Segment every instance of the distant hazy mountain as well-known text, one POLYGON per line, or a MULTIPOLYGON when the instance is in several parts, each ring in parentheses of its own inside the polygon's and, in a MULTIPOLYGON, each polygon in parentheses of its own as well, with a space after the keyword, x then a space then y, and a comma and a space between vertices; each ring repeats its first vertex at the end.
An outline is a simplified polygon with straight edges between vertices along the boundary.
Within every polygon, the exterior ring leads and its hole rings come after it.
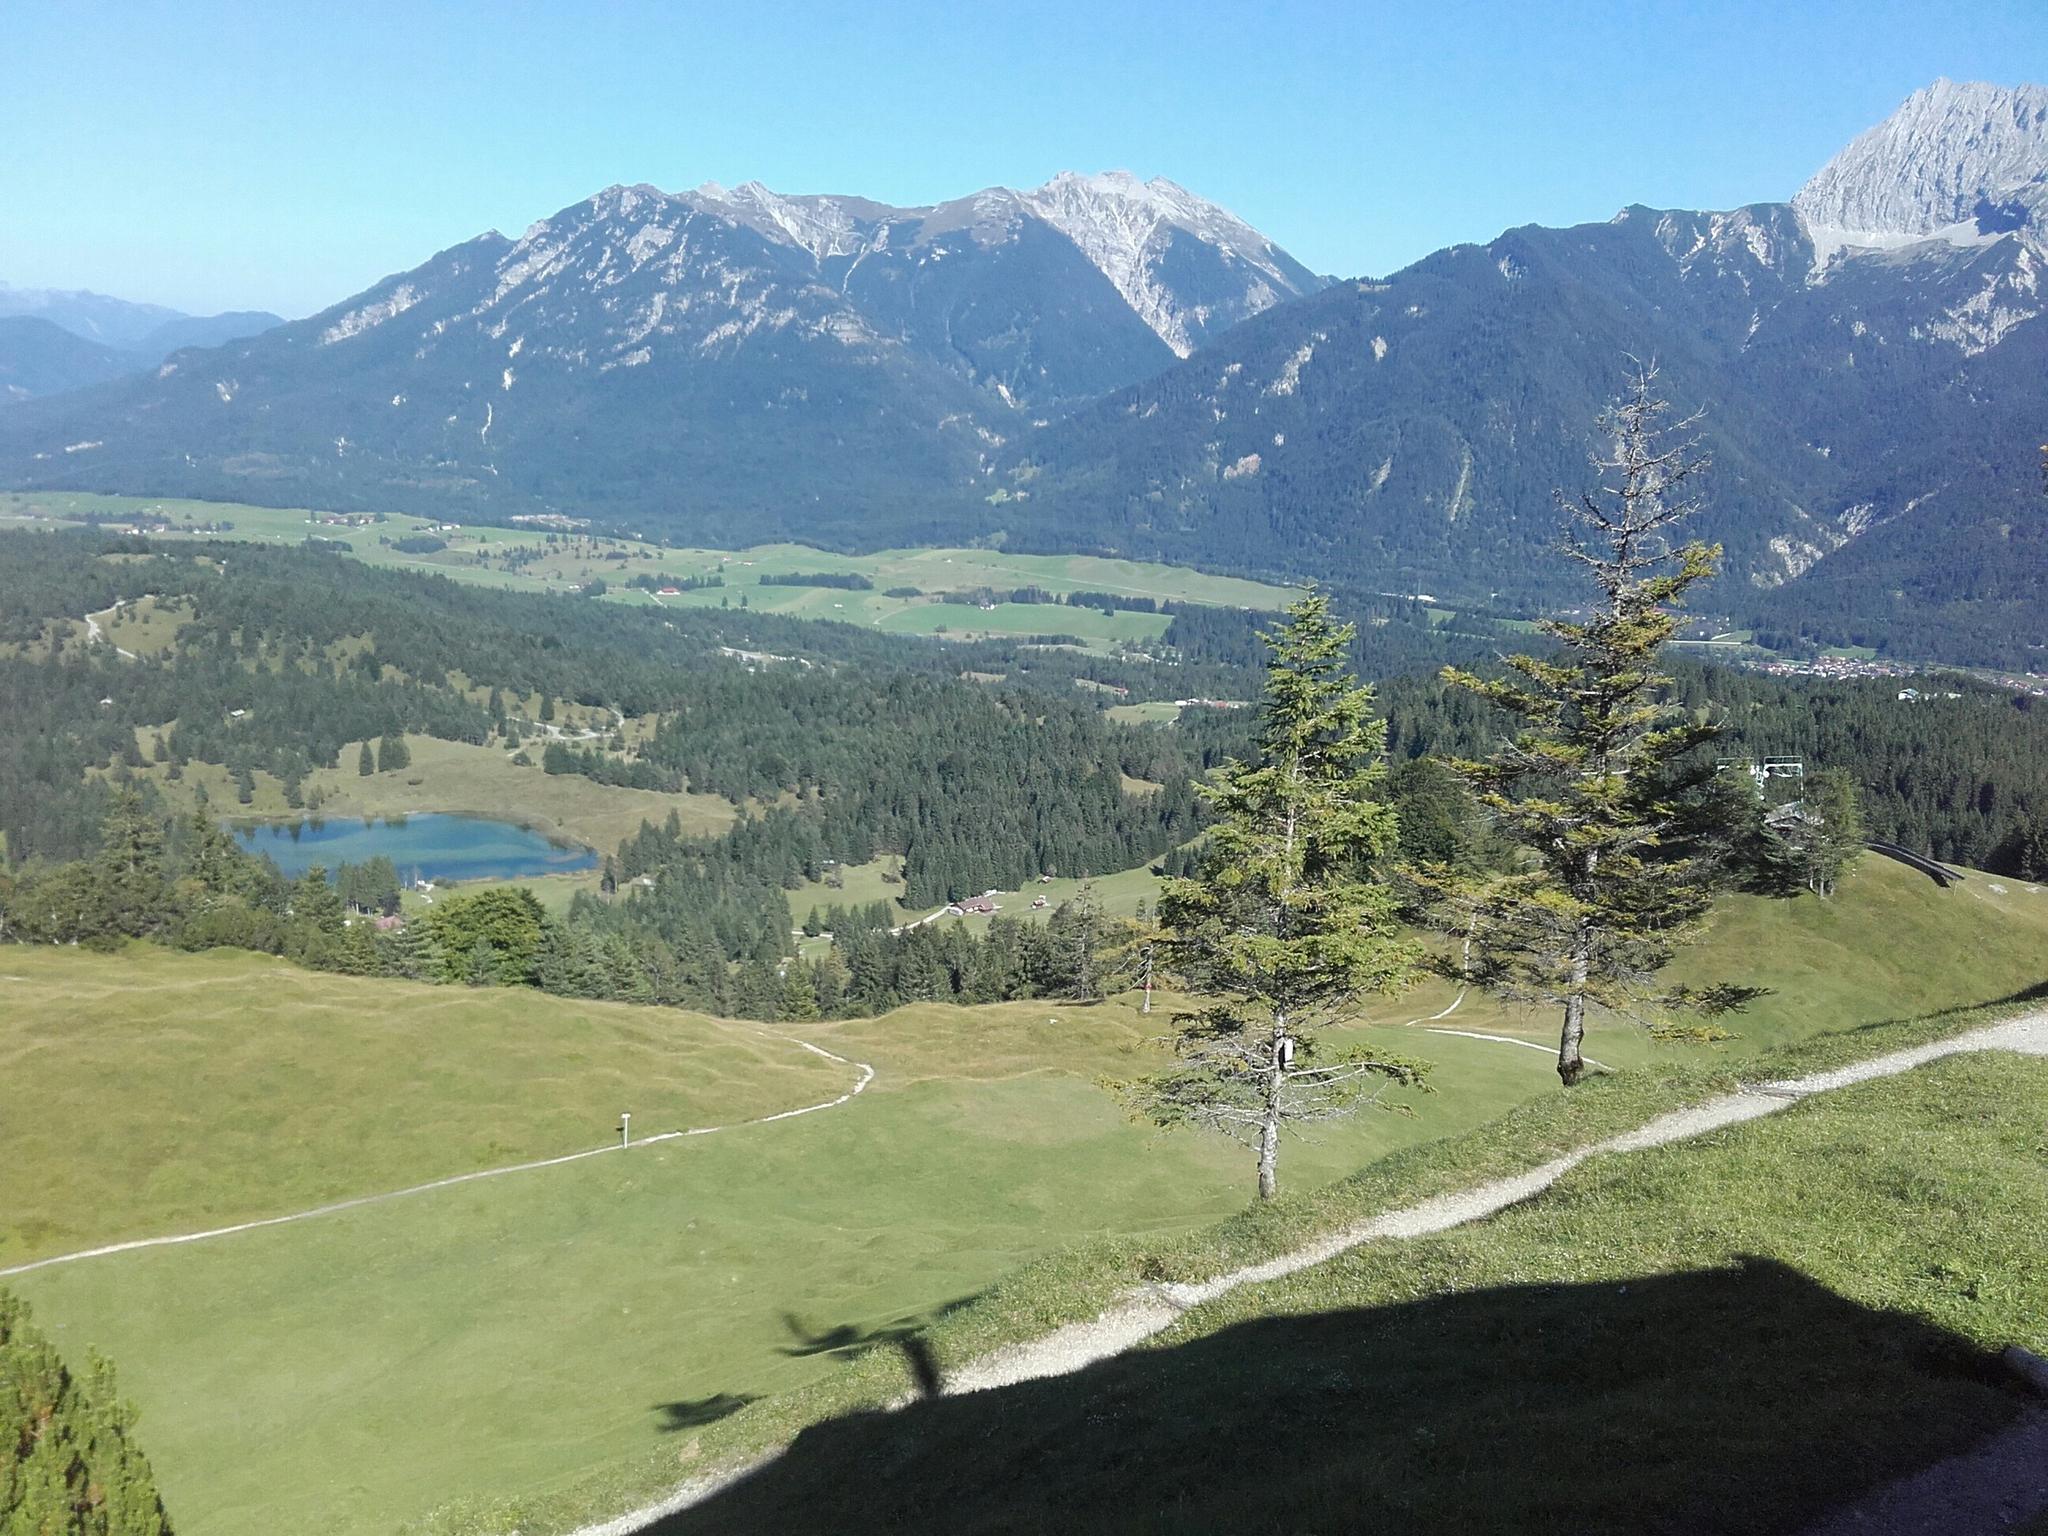
POLYGON ((235 312, 199 318, 157 305, 140 304, 82 290, 21 289, 0 282, 0 404, 72 390, 156 367, 173 351, 190 346, 210 346, 259 333, 282 323, 280 317, 264 312, 235 312))
POLYGON ((993 189, 935 207, 900 209, 850 197, 784 196, 755 184, 666 195, 649 187, 613 187, 532 227, 517 241, 482 235, 308 320, 165 365, 156 375, 75 400, 11 412, 0 436, 0 466, 22 482, 505 512, 544 506, 656 524, 700 538, 731 538, 737 513, 752 529, 858 541, 904 537, 984 514, 994 456, 1030 424, 1156 372, 1238 320, 1323 283, 1243 222, 1171 184, 1116 174, 1059 177, 1032 192, 993 189))
POLYGON ((1631 207, 1603 226, 1513 229, 1487 245, 1447 249, 1384 281, 1347 283, 1253 319, 1182 363, 1032 436, 998 478, 1027 497, 1008 520, 1011 536, 1039 546, 1096 547, 1517 603, 1561 595, 1551 488, 1581 485, 1594 415, 1622 381, 1625 355, 1657 359, 1675 402, 1707 411, 1706 438, 1718 459, 1707 531, 1727 543, 1729 575, 1709 602, 1776 627, 2048 665, 2048 506, 2040 493, 2039 448, 2048 427, 2048 224, 2040 195, 2048 172, 2048 91, 1938 82, 1847 148, 1792 201, 1712 214, 1631 207))
POLYGON ((38 315, 0 316, 0 405, 104 382, 132 371, 137 366, 132 355, 83 338, 38 315))
POLYGON ((155 363, 183 348, 219 346, 228 342, 258 335, 284 323, 281 317, 264 311, 233 311, 207 316, 176 316, 154 327, 135 342, 131 350, 155 363))
POLYGON ((84 339, 118 349, 133 347, 160 324, 182 318, 179 311, 161 306, 133 302, 84 290, 23 289, 0 281, 0 317, 31 316, 50 322, 84 339))

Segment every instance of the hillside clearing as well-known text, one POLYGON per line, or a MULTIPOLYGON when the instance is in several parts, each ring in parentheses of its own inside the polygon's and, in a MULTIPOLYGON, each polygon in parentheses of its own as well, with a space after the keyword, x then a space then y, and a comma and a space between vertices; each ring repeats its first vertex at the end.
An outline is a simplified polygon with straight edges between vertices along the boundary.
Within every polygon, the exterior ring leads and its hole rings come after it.
POLYGON ((279 780, 260 769, 253 774, 255 796, 247 806, 238 803, 233 777, 223 765, 190 761, 179 780, 166 779, 161 764, 132 770, 152 780, 174 807, 196 809, 198 789, 205 788, 209 808, 217 815, 237 814, 279 819, 316 814, 324 818, 401 816, 435 811, 507 819, 550 835, 609 852, 646 822, 659 826, 674 812, 687 833, 714 835, 725 831, 739 814, 729 802, 715 795, 666 793, 601 784, 581 774, 547 774, 538 766, 519 766, 503 748, 409 734, 406 739, 411 756, 409 768, 364 776, 357 773, 353 748, 343 752, 336 768, 317 770, 305 779, 305 789, 316 796, 319 810, 311 813, 288 806, 279 780))

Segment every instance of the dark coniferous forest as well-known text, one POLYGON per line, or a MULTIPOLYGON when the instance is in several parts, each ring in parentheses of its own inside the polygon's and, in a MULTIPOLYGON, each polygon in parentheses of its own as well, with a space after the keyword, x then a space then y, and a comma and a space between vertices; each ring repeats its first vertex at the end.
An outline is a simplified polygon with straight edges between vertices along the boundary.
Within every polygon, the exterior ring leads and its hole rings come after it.
MULTIPOLYGON (((975 930, 908 926, 928 910, 989 889, 1019 889, 1044 871, 1097 876, 1149 863, 1176 873, 1197 867, 1204 816, 1197 781, 1248 743, 1249 713, 1189 707, 1176 726, 1133 728, 1109 720, 1088 681, 1136 698, 1256 697, 1266 614, 1178 608, 1155 661, 1137 662, 1015 644, 896 643, 856 628, 726 611, 633 609, 580 598, 507 593, 363 565, 318 549, 176 546, 91 534, 0 534, 0 706, 19 727, 0 739, 0 827, 6 831, 8 936, 65 940, 149 935, 188 945, 242 944, 341 969, 672 1002, 765 1018, 873 1011, 914 999, 988 1000, 1060 991, 1109 932, 1084 902, 1041 925, 1000 917, 975 930), (519 891, 462 893, 392 934, 344 918, 385 904, 387 872, 360 868, 293 882, 238 850, 207 817, 177 816, 163 789, 194 762, 221 765, 238 784, 268 773, 294 805, 314 769, 397 766, 407 733, 526 752, 547 773, 728 799, 742 814, 723 835, 689 835, 673 816, 606 849, 606 888, 555 918, 519 891), (887 854, 902 870, 893 898, 828 914, 836 943, 819 961, 797 960, 788 891, 887 854), (149 592, 185 616, 163 659, 127 659, 72 639, 66 620, 149 592), (654 716, 653 734, 627 753, 602 732, 565 739, 550 727, 558 701, 615 718, 654 716)), ((1671 693, 1689 712, 1723 721, 1719 755, 1797 755, 1856 784, 1869 832, 1943 858, 2028 878, 2048 877, 2048 722, 2036 701, 1958 680, 1955 697, 1903 702, 1890 682, 1811 683, 1680 664, 1671 693)), ((1499 858, 1469 802, 1433 760, 1486 751, 1503 727, 1484 704, 1437 681, 1444 662, 1481 666, 1529 639, 1479 617, 1436 629, 1412 602, 1348 597, 1363 617, 1355 663, 1377 683, 1409 858, 1499 858)))

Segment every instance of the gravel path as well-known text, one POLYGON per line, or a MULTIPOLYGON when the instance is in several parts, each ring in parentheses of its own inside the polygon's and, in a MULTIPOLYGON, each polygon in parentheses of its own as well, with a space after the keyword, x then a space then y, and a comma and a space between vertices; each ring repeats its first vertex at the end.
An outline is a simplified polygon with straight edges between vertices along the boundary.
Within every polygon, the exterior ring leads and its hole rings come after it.
POLYGON ((1169 1284, 1152 1287, 1093 1319, 970 1363, 948 1377, 949 1392, 972 1391, 1071 1372, 1134 1346, 1172 1323, 1182 1312, 1241 1287, 1289 1276, 1370 1240, 1427 1236, 1491 1216, 1544 1190, 1577 1164, 1602 1153, 1638 1151, 1684 1140, 1779 1111, 1807 1096, 1901 1073, 1940 1058, 1965 1052, 2003 1049, 2048 1057, 2048 1013, 2037 1014, 1800 1079, 1768 1082, 1663 1115, 1634 1130, 1573 1151, 1532 1170, 1389 1212, 1332 1234, 1282 1256, 1196 1284, 1169 1284))
MULTIPOLYGON (((83 621, 87 627, 87 644, 110 643, 98 622, 94 614, 86 614, 83 621)), ((116 645, 113 649, 123 658, 133 660, 139 659, 134 653, 116 645)), ((117 611, 124 605, 122 601, 116 601, 112 608, 104 611, 111 613, 117 611)))
POLYGON ((830 1061, 855 1068, 859 1075, 850 1090, 832 1099, 729 1124, 681 1129, 634 1138, 629 1144, 615 1143, 563 1155, 455 1175, 396 1190, 355 1197, 296 1212, 200 1231, 131 1240, 50 1257, 0 1269, 0 1279, 70 1263, 145 1249, 184 1245, 226 1237, 237 1233, 289 1224, 490 1178, 558 1166, 642 1146, 776 1122, 842 1106, 862 1092, 876 1076, 872 1065, 842 1057, 810 1042, 769 1031, 755 1031, 766 1037, 783 1040, 830 1061))
MULTIPOLYGON (((1555 1057, 1558 1051, 1556 1047, 1514 1037, 1454 1028, 1420 1025, 1426 1032, 1472 1039, 1518 1047, 1539 1052, 1547 1057, 1555 1057)), ((1583 1057, 1587 1067, 1597 1071, 1611 1070, 1602 1063, 1590 1057, 1583 1057)))
MULTIPOLYGON (((1284 1278, 1369 1241, 1413 1238, 1440 1233, 1490 1216, 1545 1190, 1576 1165, 1603 1153, 1637 1151, 1674 1143, 1777 1112, 1808 1096, 1903 1073, 1945 1056, 1996 1049, 2048 1057, 2048 1012, 2041 1012, 1807 1077, 1762 1083, 1657 1117, 1639 1128, 1573 1151, 1534 1169, 1391 1211, 1333 1233, 1283 1255, 1195 1284, 1163 1284, 1138 1290, 1090 1321, 1069 1325, 1035 1340, 991 1353, 946 1373, 944 1392, 955 1395, 1072 1373, 1134 1347, 1169 1327, 1187 1310, 1240 1288, 1284 1278)), ((573 1536, 629 1536, 658 1520, 700 1502, 778 1456, 779 1451, 688 1483, 657 1503, 576 1531, 573 1536)), ((1815 1536, 1898 1536, 1923 1527, 1874 1525, 1831 1529, 1815 1536)), ((1977 1529, 1951 1525, 1949 1531, 1977 1529)))

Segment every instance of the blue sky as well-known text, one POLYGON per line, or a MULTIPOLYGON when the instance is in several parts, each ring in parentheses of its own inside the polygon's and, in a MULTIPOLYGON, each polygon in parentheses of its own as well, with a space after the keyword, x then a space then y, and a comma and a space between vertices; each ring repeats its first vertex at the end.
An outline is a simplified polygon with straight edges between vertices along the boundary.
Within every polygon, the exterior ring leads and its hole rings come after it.
POLYGON ((1486 239, 1512 224, 1605 218, 1626 202, 1704 208, 1786 197, 1839 146, 1932 78, 2048 81, 2048 0, 1636 3, 1216 4, 1215 0, 868 4, 436 3, 15 0, 0 38, 7 148, 0 160, 0 278, 22 285, 84 287, 197 311, 253 306, 304 315, 491 226, 510 234, 614 181, 672 188, 756 178, 781 191, 843 191, 914 205, 996 184, 1033 185, 1057 170, 1120 168, 1169 177, 1243 215, 1318 271, 1383 274, 1453 240, 1486 239))

